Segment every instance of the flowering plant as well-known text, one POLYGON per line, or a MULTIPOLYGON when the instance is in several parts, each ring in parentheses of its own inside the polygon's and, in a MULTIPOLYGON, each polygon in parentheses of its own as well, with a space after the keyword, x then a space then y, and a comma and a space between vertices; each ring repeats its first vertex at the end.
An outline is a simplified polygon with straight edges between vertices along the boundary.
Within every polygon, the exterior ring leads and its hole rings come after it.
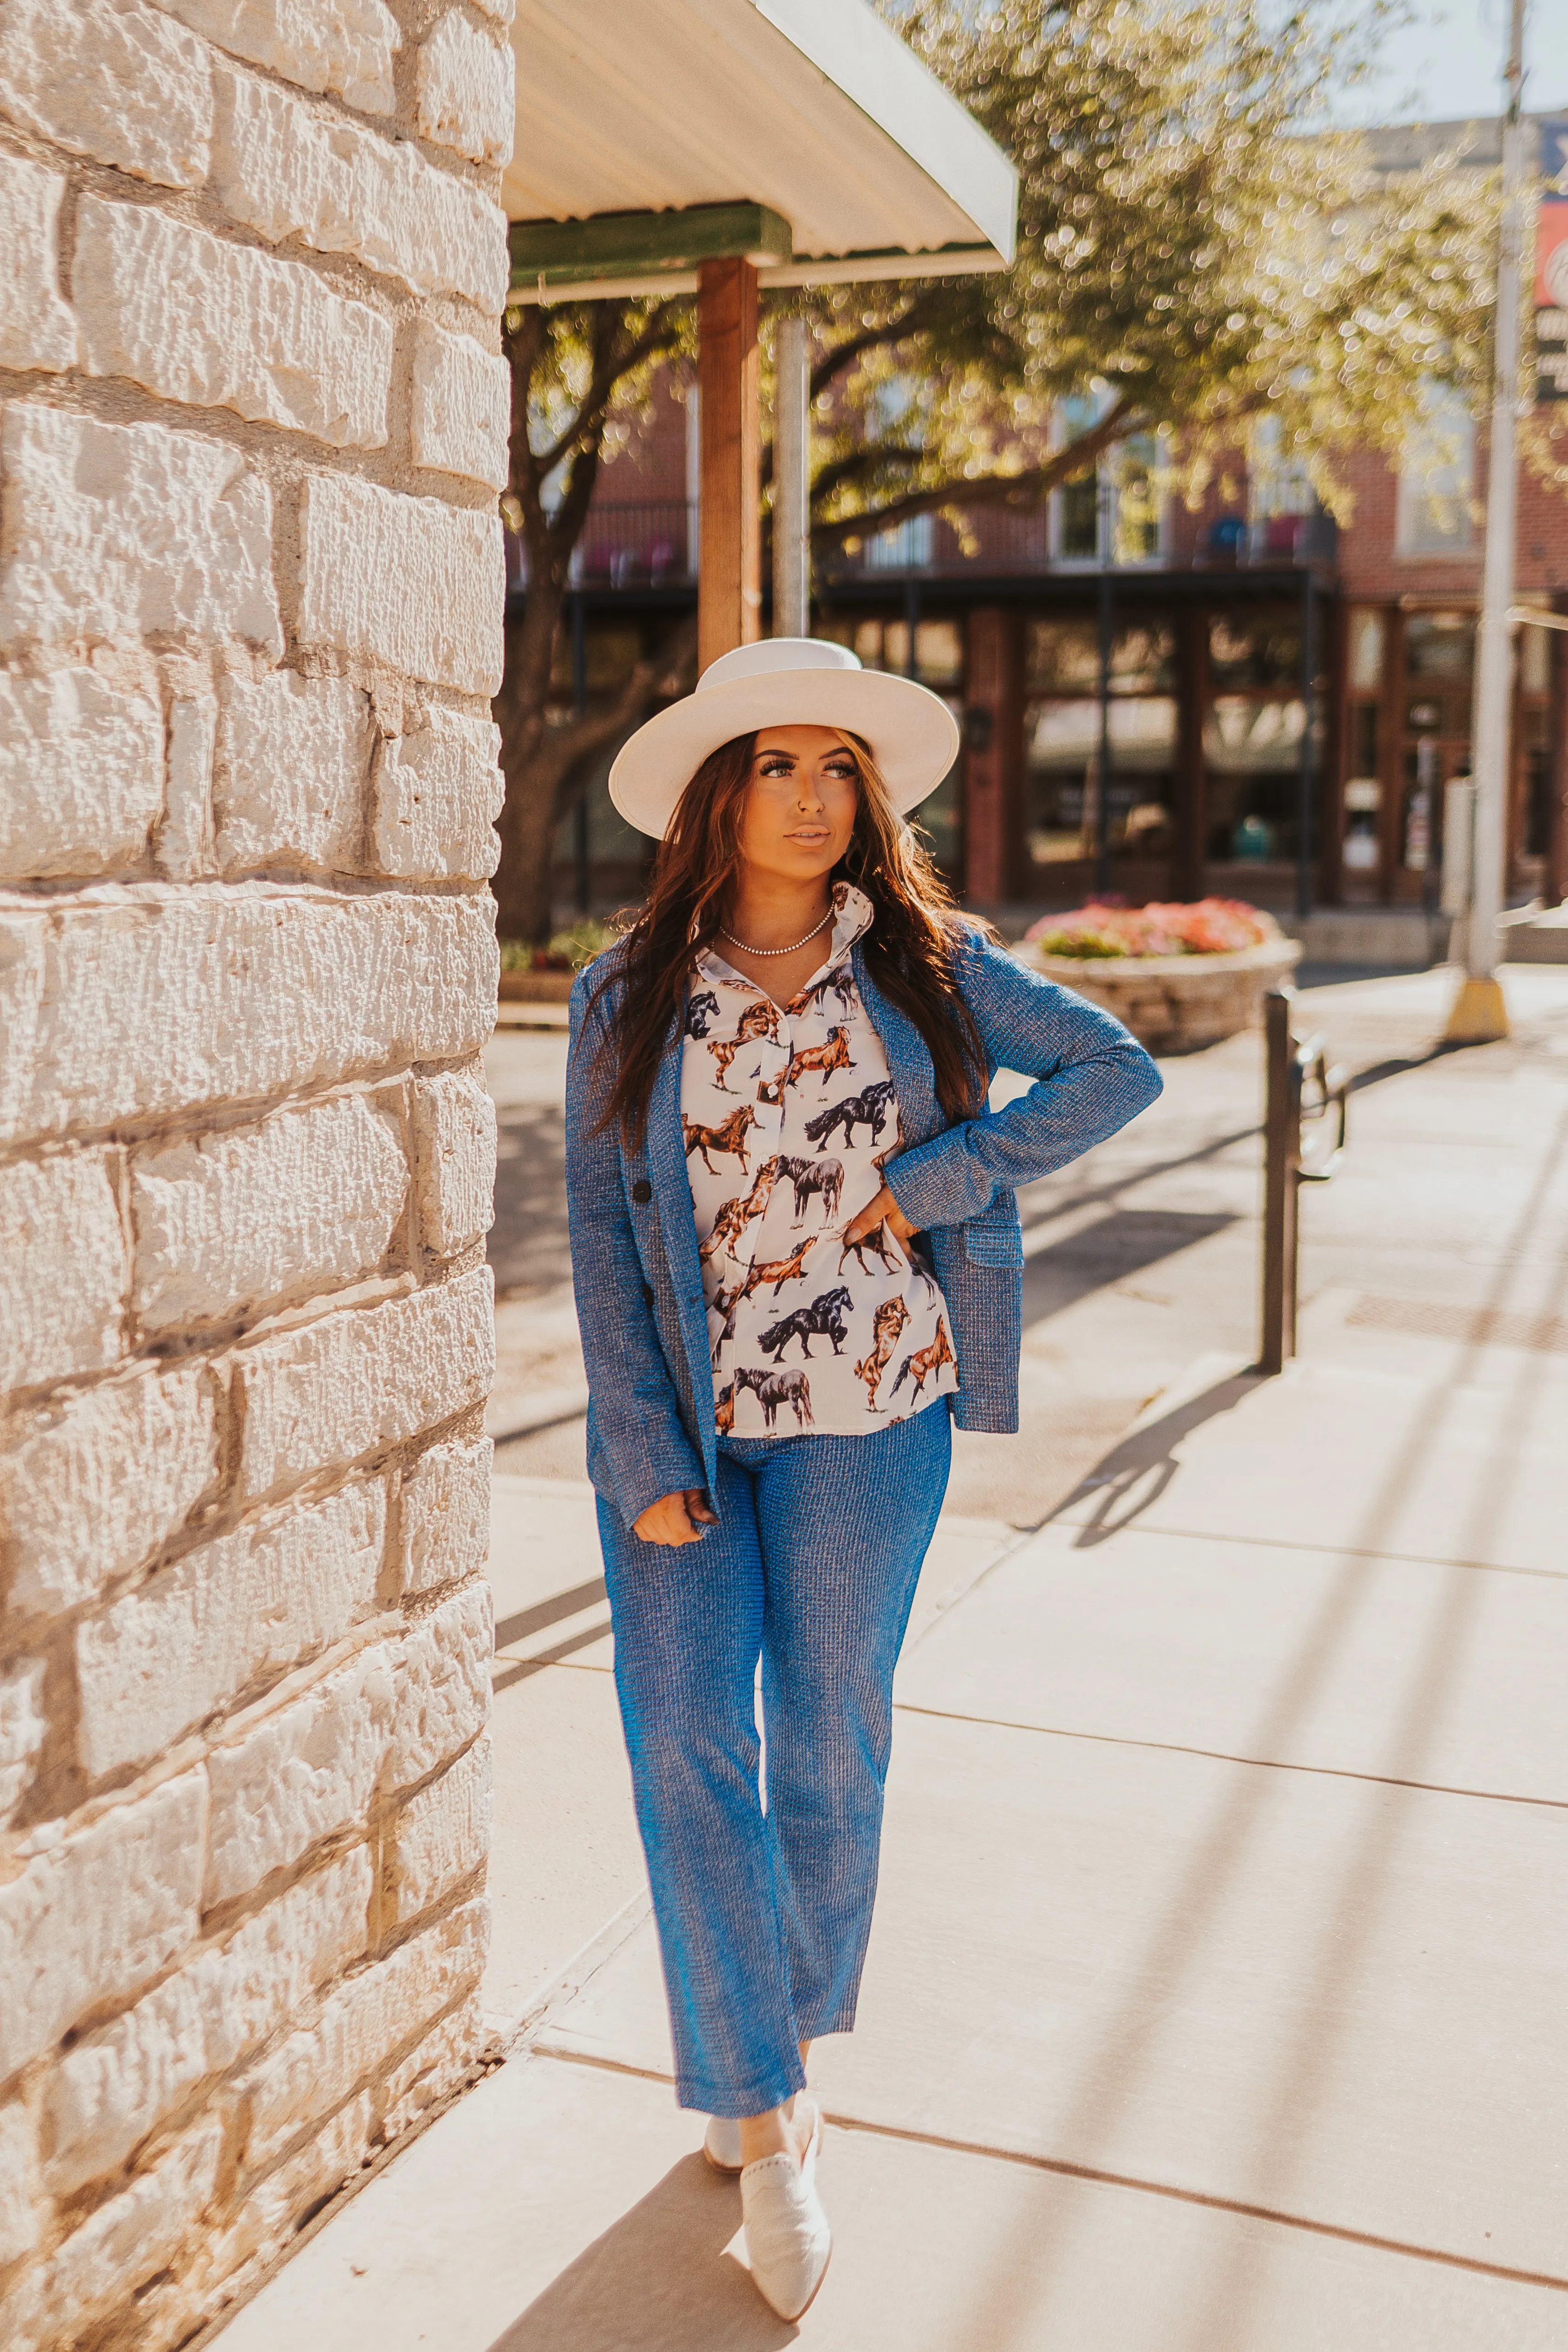
POLYGON ((1045 954, 1082 960, 1232 953, 1260 945, 1277 933, 1272 917, 1243 902, 1209 898, 1196 902, 1152 903, 1136 908, 1094 901, 1067 914, 1046 916, 1027 931, 1026 938, 1045 954))

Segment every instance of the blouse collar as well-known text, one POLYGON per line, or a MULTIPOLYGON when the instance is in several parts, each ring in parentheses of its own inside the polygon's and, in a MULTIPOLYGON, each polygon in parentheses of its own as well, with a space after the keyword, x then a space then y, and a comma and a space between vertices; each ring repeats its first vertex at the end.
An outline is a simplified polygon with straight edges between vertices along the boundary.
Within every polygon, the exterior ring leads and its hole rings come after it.
MULTIPOLYGON (((826 962, 831 966, 844 959, 872 925, 875 910, 869 898, 854 885, 842 880, 833 885, 831 896, 835 914, 826 962)), ((717 946, 712 946, 700 958, 699 969, 704 978, 731 980, 753 990, 758 984, 734 969, 723 957, 717 946)))

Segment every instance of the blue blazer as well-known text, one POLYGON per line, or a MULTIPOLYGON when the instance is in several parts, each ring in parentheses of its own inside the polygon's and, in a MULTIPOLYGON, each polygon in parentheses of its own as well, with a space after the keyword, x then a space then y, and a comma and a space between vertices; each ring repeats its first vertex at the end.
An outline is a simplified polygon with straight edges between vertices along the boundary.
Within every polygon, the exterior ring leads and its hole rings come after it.
MULTIPOLYGON (((1001 1067, 1033 1076, 1028 1093, 1002 1109, 951 1122, 936 1097, 932 1060, 917 1027, 874 986, 858 945, 852 953, 863 1005, 887 1052, 906 1144, 885 1173, 900 1211, 925 1235, 948 1308, 961 1387, 952 1405, 959 1427, 996 1433, 1016 1430, 1024 1255, 1016 1189, 1069 1163, 1127 1123, 1158 1097, 1163 1084, 1152 1060, 1113 1016, 1040 976, 979 933, 967 933, 955 954, 957 976, 984 1048, 990 1078, 1001 1067)), ((588 1473, 629 1528, 648 1505, 672 1491, 716 1488, 716 1447, 709 1334, 679 1112, 682 1035, 673 1030, 656 1076, 643 1149, 627 1152, 616 1128, 592 1131, 609 1087, 610 1057, 597 1058, 605 1024, 615 1018, 616 981, 589 1006, 603 964, 580 976, 572 994, 566 1103, 566 1171, 574 1282, 589 1388, 588 1473)))

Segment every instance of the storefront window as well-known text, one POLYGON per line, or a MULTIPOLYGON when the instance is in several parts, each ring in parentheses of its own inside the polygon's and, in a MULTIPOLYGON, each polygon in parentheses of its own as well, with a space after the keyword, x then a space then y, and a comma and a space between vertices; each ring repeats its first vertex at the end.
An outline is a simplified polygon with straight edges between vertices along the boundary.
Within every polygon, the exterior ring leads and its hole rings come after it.
POLYGON ((1474 616, 1462 611, 1410 614, 1405 625, 1405 671, 1409 680, 1458 686, 1468 698, 1474 661, 1474 616))
POLYGON ((1300 615, 1290 607, 1261 607, 1256 613, 1215 615, 1210 625, 1210 663, 1212 678, 1215 688, 1299 687, 1301 669, 1300 615))
MULTIPOLYGON (((1032 699, 1026 711, 1029 851, 1037 866, 1048 867, 1093 859, 1097 856, 1100 787, 1100 708, 1098 698, 1032 699)), ((1178 720, 1174 697, 1124 697, 1110 705, 1110 772, 1106 802, 1108 844, 1113 857, 1164 857, 1172 848, 1172 787, 1178 720)))
MULTIPOLYGON (((1026 658, 1026 684, 1030 693, 1045 696, 1098 693, 1100 681, 1100 639, 1096 624, 1037 620, 1030 625, 1026 658)), ((1163 623, 1120 626, 1113 633, 1110 686, 1112 697, 1173 692, 1175 687, 1175 641, 1173 630, 1163 623)))
MULTIPOLYGON (((964 667, 964 641, 962 623, 949 620, 922 620, 916 624, 914 674, 920 682, 940 692, 962 686, 964 667)), ((852 624, 822 624, 822 634, 851 646, 864 667, 907 675, 909 643, 908 624, 902 620, 869 619, 852 624)))

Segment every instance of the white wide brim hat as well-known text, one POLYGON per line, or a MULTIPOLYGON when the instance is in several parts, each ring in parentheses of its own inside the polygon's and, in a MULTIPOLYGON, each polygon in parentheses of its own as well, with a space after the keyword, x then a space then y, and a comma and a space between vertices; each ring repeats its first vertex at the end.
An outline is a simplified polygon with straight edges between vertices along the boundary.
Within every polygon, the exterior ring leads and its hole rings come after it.
POLYGON ((902 676, 863 669, 853 651, 838 644, 808 638, 773 638, 741 647, 720 657, 703 672, 693 693, 656 714, 631 736, 616 757, 608 780, 612 803, 629 824, 647 834, 663 837, 685 788, 705 759, 728 741, 766 727, 796 724, 824 725, 858 735, 868 744, 896 811, 906 814, 938 786, 949 772, 960 749, 960 730, 948 706, 931 691, 902 676))

